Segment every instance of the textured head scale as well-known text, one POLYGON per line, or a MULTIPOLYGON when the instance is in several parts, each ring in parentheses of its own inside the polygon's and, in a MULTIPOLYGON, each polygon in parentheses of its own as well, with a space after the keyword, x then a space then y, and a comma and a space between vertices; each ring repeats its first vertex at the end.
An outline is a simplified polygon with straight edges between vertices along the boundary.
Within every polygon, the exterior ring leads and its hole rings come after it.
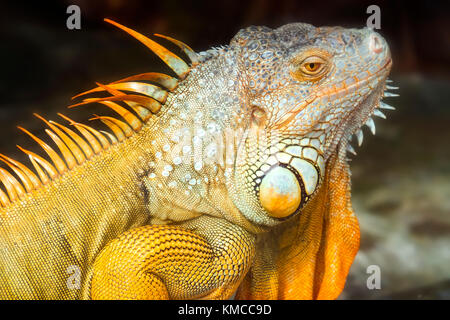
MULTIPOLYGON (((388 46, 382 37, 369 29, 346 29, 338 27, 317 28, 307 24, 298 23, 286 25, 275 30, 265 27, 251 27, 240 31, 231 42, 231 47, 238 51, 238 62, 241 76, 239 90, 245 98, 250 121, 249 130, 238 156, 235 179, 237 190, 247 190, 246 196, 239 196, 236 202, 247 216, 260 223, 271 224, 275 220, 284 219, 299 211, 316 192, 325 173, 328 158, 333 154, 347 148, 348 140, 365 123, 376 110, 385 87, 385 82, 392 63, 388 46)), ((346 152, 341 152, 341 162, 346 152)))

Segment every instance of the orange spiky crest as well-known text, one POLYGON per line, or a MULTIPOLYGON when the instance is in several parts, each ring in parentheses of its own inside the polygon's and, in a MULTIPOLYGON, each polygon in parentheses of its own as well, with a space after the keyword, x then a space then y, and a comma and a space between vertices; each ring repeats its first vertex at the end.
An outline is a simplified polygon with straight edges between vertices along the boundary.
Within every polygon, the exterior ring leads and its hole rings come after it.
MULTIPOLYGON (((16 175, 18 180, 7 170, 0 168, 0 180, 3 184, 4 190, 0 189, 0 207, 6 207, 13 204, 14 200, 21 199, 29 193, 68 172, 76 166, 80 165, 111 146, 125 140, 141 130, 143 126, 153 114, 157 114, 166 101, 168 94, 177 88, 180 80, 184 79, 191 69, 182 59, 157 43, 141 34, 109 19, 103 19, 107 22, 123 30, 144 44, 164 61, 177 75, 178 79, 165 74, 153 72, 143 73, 118 80, 108 84, 97 83, 97 87, 75 96, 71 99, 97 92, 107 92, 112 96, 99 98, 86 98, 82 102, 71 105, 70 108, 96 102, 106 106, 116 112, 124 121, 108 116, 94 115, 94 119, 100 119, 112 132, 97 130, 87 125, 79 123, 60 113, 57 114, 72 126, 77 129, 78 133, 67 127, 54 121, 45 119, 39 115, 35 114, 48 127, 45 131, 58 148, 59 153, 46 143, 21 126, 17 127, 27 134, 41 146, 50 158, 51 163, 35 153, 18 146, 21 151, 28 155, 34 171, 18 161, 0 154, 0 161, 7 165, 16 175)), ((184 43, 169 37, 157 35, 170 41, 182 49, 190 60, 191 66, 198 63, 197 54, 184 43)))

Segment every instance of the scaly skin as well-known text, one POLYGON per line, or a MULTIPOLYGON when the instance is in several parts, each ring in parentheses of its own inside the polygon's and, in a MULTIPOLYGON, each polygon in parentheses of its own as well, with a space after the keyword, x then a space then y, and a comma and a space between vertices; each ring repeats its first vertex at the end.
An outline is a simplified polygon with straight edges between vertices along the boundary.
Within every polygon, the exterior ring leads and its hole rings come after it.
MULTIPOLYGON (((251 27, 240 31, 226 48, 213 49, 198 55, 184 48, 193 64, 188 68, 174 57, 164 59, 180 77, 178 85, 170 89, 161 109, 139 126, 134 133, 54 178, 49 182, 4 205, 0 213, 0 297, 10 299, 226 299, 237 291, 237 299, 334 299, 342 291, 348 271, 359 246, 359 227, 351 208, 349 169, 345 157, 349 139, 377 110, 391 65, 389 49, 380 35, 366 29, 318 28, 305 24, 290 24, 274 30, 264 27, 251 27), (71 288, 69 269, 75 266, 81 271, 81 288, 71 288)), ((102 88, 116 96, 127 90, 111 84, 102 88)), ((113 130, 117 138, 128 134, 113 130)), ((134 86, 132 91, 144 93, 134 86)))

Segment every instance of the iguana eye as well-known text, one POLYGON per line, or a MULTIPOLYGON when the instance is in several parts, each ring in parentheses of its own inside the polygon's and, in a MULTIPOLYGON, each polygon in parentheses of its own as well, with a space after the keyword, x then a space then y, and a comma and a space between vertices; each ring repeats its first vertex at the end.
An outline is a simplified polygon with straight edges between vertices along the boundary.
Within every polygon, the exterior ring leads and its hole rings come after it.
POLYGON ((321 79, 327 72, 330 68, 329 53, 316 49, 312 49, 302 53, 294 58, 292 62, 293 64, 293 68, 291 74, 293 78, 299 81, 317 81, 321 79))
POLYGON ((316 63, 310 62, 312 63, 308 63, 305 65, 305 69, 310 72, 314 72, 318 70, 321 64, 320 63, 316 63))
POLYGON ((314 75, 319 74, 322 70, 324 66, 325 62, 322 58, 315 56, 311 57, 309 57, 305 59, 302 63, 300 68, 302 72, 308 75, 314 75))

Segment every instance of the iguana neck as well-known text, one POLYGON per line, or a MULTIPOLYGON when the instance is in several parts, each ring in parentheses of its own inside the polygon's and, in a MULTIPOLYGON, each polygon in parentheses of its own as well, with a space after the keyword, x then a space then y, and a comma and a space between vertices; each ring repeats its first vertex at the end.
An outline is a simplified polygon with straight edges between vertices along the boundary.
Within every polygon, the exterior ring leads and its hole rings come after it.
POLYGON ((165 106, 153 127, 147 127, 148 143, 151 147, 152 152, 147 154, 146 161, 139 166, 146 174, 142 176, 143 185, 149 195, 148 208, 153 224, 179 223, 205 214, 226 219, 252 232, 258 232, 265 230, 265 226, 256 224, 244 217, 233 202, 232 197, 228 195, 234 170, 236 156, 243 133, 248 125, 242 109, 247 107, 246 97, 240 94, 239 89, 241 78, 233 53, 226 48, 218 50, 211 50, 204 54, 203 60, 197 65, 192 67, 188 75, 168 97, 165 106))

